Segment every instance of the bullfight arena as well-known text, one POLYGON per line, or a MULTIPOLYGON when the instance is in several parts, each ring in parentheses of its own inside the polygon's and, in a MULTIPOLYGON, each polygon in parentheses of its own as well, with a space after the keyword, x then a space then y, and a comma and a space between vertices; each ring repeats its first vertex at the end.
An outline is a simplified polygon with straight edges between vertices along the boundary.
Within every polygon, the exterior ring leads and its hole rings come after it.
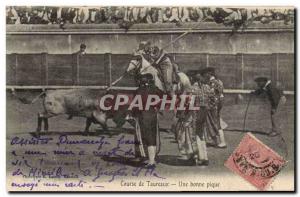
POLYGON ((8 191, 79 191, 106 192, 127 191, 131 192, 148 191, 295 191, 296 173, 296 100, 295 23, 295 7, 193 7, 101 6, 97 7, 49 6, 6 6, 6 185, 8 191))
MULTIPOLYGON (((66 115, 59 116, 49 119, 49 131, 40 136, 43 138, 54 138, 50 143, 41 145, 28 145, 20 146, 10 145, 14 137, 28 139, 32 138, 36 128, 36 115, 41 107, 41 100, 32 105, 27 105, 12 97, 8 91, 7 96, 7 127, 7 157, 8 161, 13 161, 16 153, 20 159, 24 156, 30 160, 31 165, 38 164, 41 160, 33 152, 31 156, 27 151, 40 151, 44 153, 50 153, 58 149, 72 152, 85 151, 85 155, 80 156, 81 166, 91 166, 91 161, 100 163, 111 162, 115 165, 120 164, 129 169, 133 169, 138 165, 129 159, 133 157, 132 150, 134 145, 127 141, 133 140, 134 129, 131 125, 127 123, 120 129, 115 129, 115 124, 109 121, 109 129, 105 131, 98 124, 91 127, 89 136, 83 136, 85 122, 84 118, 75 117, 68 121, 66 115), (90 140, 105 139, 110 145, 101 147, 101 152, 95 153, 98 145, 94 144, 62 144, 58 146, 57 144, 62 136, 71 141, 82 140, 90 140), (123 139, 122 151, 113 151, 114 147, 123 139)), ((243 130, 243 120, 248 97, 236 104, 234 95, 226 95, 226 103, 222 112, 222 117, 228 126, 225 130, 225 136, 227 143, 227 149, 220 149, 212 147, 208 147, 208 155, 210 162, 208 166, 195 166, 187 161, 180 159, 177 145, 174 134, 169 130, 171 122, 167 114, 163 116, 159 115, 159 120, 161 144, 161 149, 158 155, 156 170, 160 177, 174 177, 190 175, 197 176, 220 176, 226 179, 230 172, 224 165, 224 163, 238 145, 245 133, 243 130)), ((294 123, 294 116, 293 97, 289 96, 285 110, 286 116, 282 134, 284 141, 277 137, 271 137, 267 135, 271 127, 269 110, 263 107, 266 101, 257 99, 252 102, 249 107, 246 123, 246 130, 250 131, 261 141, 284 157, 287 156, 287 161, 293 161, 294 155, 294 123)), ((42 157, 45 163, 49 167, 55 163, 68 162, 68 170, 78 172, 78 156, 72 156, 64 154, 54 154, 56 155, 42 157)), ((289 172, 294 169, 294 162, 288 162, 283 171, 289 172)), ((97 179, 100 183, 107 181, 112 178, 108 176, 97 179)), ((114 169, 114 166, 106 165, 105 170, 114 169)), ((25 96, 37 94, 27 91, 25 96)), ((120 181, 123 178, 116 176, 116 180, 120 181)), ((7 173, 11 173, 12 169, 8 169, 7 173)), ((81 180, 85 180, 84 176, 81 180)))

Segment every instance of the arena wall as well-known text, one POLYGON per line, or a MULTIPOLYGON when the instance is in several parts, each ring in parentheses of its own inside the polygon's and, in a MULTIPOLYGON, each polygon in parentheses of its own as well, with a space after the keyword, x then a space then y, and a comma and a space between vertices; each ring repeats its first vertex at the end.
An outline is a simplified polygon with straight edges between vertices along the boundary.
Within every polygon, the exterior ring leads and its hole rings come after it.
MULTIPOLYGON (((294 27, 278 22, 273 22, 269 24, 253 24, 246 29, 233 32, 232 28, 212 23, 183 25, 179 27, 174 24, 151 25, 141 24, 135 25, 127 31, 115 25, 67 25, 64 30, 55 25, 7 25, 7 85, 13 86, 18 85, 58 85, 62 86, 67 85, 85 86, 90 85, 104 86, 108 85, 122 75, 131 57, 133 50, 137 48, 140 41, 148 40, 161 47, 170 44, 166 49, 173 57, 183 71, 203 67, 212 66, 216 67, 220 77, 224 82, 225 87, 229 89, 254 89, 253 76, 267 76, 288 91, 294 91, 294 27), (73 53, 78 51, 80 43, 86 43, 88 54, 78 59, 73 53), (190 32, 175 42, 176 38, 186 31, 190 32)), ((125 79, 120 82, 119 86, 130 86, 135 85, 131 79, 125 79)))
POLYGON ((231 27, 226 27, 222 24, 219 24, 207 22, 207 23, 186 24, 179 27, 174 24, 150 24, 137 24, 133 26, 128 30, 121 29, 116 25, 90 25, 86 24, 72 25, 67 25, 63 30, 57 25, 7 25, 7 53, 36 53, 63 54, 70 54, 76 52, 79 48, 80 43, 85 43, 87 46, 87 53, 96 53, 131 54, 134 49, 136 49, 140 41, 149 40, 153 43, 159 46, 164 46, 173 41, 184 32, 189 31, 186 35, 166 48, 166 51, 173 53, 220 53, 225 54, 248 53, 294 53, 294 27, 290 25, 285 25, 281 22, 274 22, 267 24, 255 23, 243 30, 241 29, 234 33, 231 27))

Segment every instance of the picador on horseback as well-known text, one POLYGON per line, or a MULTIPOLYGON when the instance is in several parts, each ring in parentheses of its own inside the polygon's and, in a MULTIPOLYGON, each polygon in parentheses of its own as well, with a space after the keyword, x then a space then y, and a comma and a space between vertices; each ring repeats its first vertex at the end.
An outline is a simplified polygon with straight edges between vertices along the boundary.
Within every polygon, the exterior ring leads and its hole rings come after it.
POLYGON ((167 94, 171 96, 174 95, 174 90, 176 85, 179 81, 178 71, 179 73, 178 65, 174 62, 172 57, 162 49, 161 49, 157 46, 151 46, 151 44, 148 40, 147 42, 143 41, 139 45, 138 49, 135 51, 135 55, 139 54, 143 56, 152 66, 158 70, 159 76, 162 82, 163 82, 164 88, 167 94))
POLYGON ((153 61, 152 65, 156 68, 157 68, 159 72, 165 87, 166 91, 169 95, 174 95, 174 89, 173 85, 177 84, 178 82, 178 75, 177 77, 178 70, 178 66, 172 59, 169 54, 168 54, 162 49, 154 45, 151 55, 153 61))

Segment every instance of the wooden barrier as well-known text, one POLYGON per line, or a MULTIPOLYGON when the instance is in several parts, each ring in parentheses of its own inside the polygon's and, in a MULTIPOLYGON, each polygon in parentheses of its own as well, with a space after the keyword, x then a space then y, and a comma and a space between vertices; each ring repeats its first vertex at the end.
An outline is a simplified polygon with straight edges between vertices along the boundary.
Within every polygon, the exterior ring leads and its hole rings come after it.
MULTIPOLYGON (((123 74, 132 56, 128 54, 88 54, 84 55, 72 54, 51 54, 43 53, 41 54, 7 54, 7 75, 7 85, 12 86, 104 86, 110 86, 111 83, 123 74)), ((178 64, 181 70, 186 73, 189 70, 202 68, 210 66, 215 67, 218 76, 224 83, 225 88, 233 90, 237 89, 242 90, 255 89, 255 84, 252 79, 257 76, 266 76, 288 91, 294 91, 294 54, 275 53, 273 54, 214 54, 192 53, 176 53, 171 55, 178 64)), ((135 87, 133 77, 126 77, 116 86, 125 87, 135 87)))

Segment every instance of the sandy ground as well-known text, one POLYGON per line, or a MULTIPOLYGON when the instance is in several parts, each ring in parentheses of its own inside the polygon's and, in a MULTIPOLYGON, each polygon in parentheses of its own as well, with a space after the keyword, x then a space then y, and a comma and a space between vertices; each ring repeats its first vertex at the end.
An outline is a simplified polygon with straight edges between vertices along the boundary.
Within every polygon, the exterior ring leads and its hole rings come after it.
MULTIPOLYGON (((67 180, 71 180, 73 175, 78 177, 85 183, 94 183, 88 188, 96 190, 105 188, 109 189, 108 183, 114 183, 120 185, 121 180, 139 179, 148 178, 152 180, 171 180, 181 178, 193 177, 194 180, 203 180, 215 179, 218 177, 223 177, 219 181, 227 177, 229 181, 231 176, 238 181, 244 181, 224 166, 224 163, 237 146, 245 133, 241 131, 243 128, 243 121, 246 103, 234 104, 230 102, 224 106, 222 113, 223 118, 229 126, 225 131, 225 135, 228 147, 225 149, 208 148, 209 166, 205 167, 194 166, 189 162, 179 159, 177 145, 174 139, 174 134, 167 131, 171 123, 168 117, 160 116, 161 138, 161 150, 158 157, 158 164, 154 173, 133 176, 138 167, 137 163, 127 160, 132 157, 133 147, 132 142, 134 129, 127 123, 122 130, 116 130, 113 123, 109 121, 109 131, 102 131, 100 125, 94 125, 90 128, 92 133, 99 132, 99 135, 92 134, 89 136, 83 136, 82 133, 85 123, 85 118, 74 117, 72 120, 67 120, 67 116, 63 116, 55 117, 49 120, 50 130, 47 134, 42 135, 42 138, 51 138, 47 144, 29 145, 12 145, 13 139, 19 141, 23 138, 28 140, 32 139, 31 133, 35 131, 37 123, 37 114, 41 108, 41 101, 31 105, 25 105, 13 98, 8 93, 7 98, 7 153, 7 166, 8 188, 13 181, 22 183, 26 180, 31 180, 31 182, 39 183, 39 187, 34 187, 31 189, 36 190, 41 186, 42 182, 45 190, 69 190, 60 186, 48 186, 42 181, 50 179, 36 176, 35 179, 28 178, 24 179, 33 168, 50 171, 56 168, 63 167, 62 173, 69 174, 67 180), (66 137, 70 140, 103 140, 104 144, 100 149, 98 144, 75 144, 69 145, 63 144, 59 144, 59 140, 66 137), (112 182, 112 171, 121 170, 126 171, 126 176, 115 176, 112 182), (117 156, 111 152, 119 144, 120 149, 117 150, 117 156), (66 151, 60 154, 53 151, 66 151), (107 174, 110 169, 111 175, 107 174)), ((283 156, 289 161, 287 165, 281 173, 288 173, 293 172, 294 164, 294 103, 292 98, 289 98, 287 105, 285 106, 284 125, 282 133, 285 143, 278 137, 270 137, 265 134, 271 129, 270 118, 268 107, 261 102, 254 101, 250 106, 246 124, 247 130, 251 130, 255 136, 268 146, 283 156), (286 155, 285 146, 287 146, 288 155, 286 155)), ((255 190, 251 185, 247 187, 228 187, 229 182, 218 189, 223 190, 225 186, 230 190, 237 190, 235 188, 255 190)), ((28 190, 30 187, 17 186, 12 189, 28 190)), ((65 179, 57 178, 50 178, 52 182, 64 180, 65 179)), ((174 183, 170 182, 175 186, 179 186, 178 182, 174 183)), ((75 189, 87 188, 78 186, 75 189)), ((114 190, 118 190, 116 185, 114 190)), ((200 191, 204 188, 198 188, 200 191)))

